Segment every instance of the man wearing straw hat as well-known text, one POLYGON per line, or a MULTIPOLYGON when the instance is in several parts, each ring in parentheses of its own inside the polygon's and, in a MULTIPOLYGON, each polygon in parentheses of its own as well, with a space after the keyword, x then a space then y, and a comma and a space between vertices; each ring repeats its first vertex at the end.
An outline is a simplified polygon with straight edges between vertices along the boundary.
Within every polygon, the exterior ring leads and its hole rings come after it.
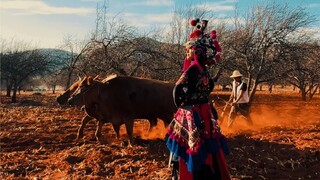
POLYGON ((247 84, 246 83, 242 81, 242 74, 237 70, 236 69, 230 77, 233 78, 232 87, 232 92, 230 97, 229 102, 232 106, 230 112, 228 120, 228 127, 232 127, 231 126, 235 119, 238 112, 246 118, 248 124, 252 126, 252 121, 249 112, 249 100, 247 84))

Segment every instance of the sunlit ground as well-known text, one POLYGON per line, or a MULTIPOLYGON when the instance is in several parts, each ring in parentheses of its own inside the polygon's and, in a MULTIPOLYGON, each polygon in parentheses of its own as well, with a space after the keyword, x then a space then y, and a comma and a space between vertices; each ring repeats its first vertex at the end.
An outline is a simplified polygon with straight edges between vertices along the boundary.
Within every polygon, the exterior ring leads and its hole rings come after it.
MULTIPOLYGON (((84 132, 84 138, 76 141, 76 134, 84 113, 75 108, 61 107, 54 101, 56 96, 48 92, 41 92, 35 95, 31 92, 23 92, 18 97, 18 103, 10 104, 10 98, 4 97, 2 92, 1 100, 0 141, 1 148, 0 171, 0 177, 4 179, 17 177, 34 178, 99 178, 126 179, 169 179, 171 170, 167 168, 168 158, 168 152, 166 148, 164 139, 166 130, 162 121, 158 119, 158 125, 149 132, 149 125, 147 120, 136 120, 134 128, 135 143, 132 147, 128 147, 127 138, 125 127, 121 126, 121 138, 117 140, 112 127, 108 124, 103 127, 103 134, 110 144, 104 145, 99 145, 94 137, 96 125, 95 121, 90 122, 84 132), (27 103, 23 104, 27 100, 41 103, 40 107, 27 103)), ((251 113, 254 125, 249 127, 243 118, 237 118, 231 128, 226 127, 228 112, 224 114, 225 118, 221 125, 223 133, 227 136, 231 154, 226 157, 230 172, 234 179, 292 179, 305 178, 318 179, 320 175, 318 171, 320 167, 319 159, 320 143, 320 98, 318 93, 311 102, 302 102, 297 91, 288 88, 276 90, 271 94, 267 91, 258 91, 251 113)), ((227 96, 229 92, 222 92, 218 91, 213 94, 222 98, 227 96)), ((221 114, 223 104, 217 104, 218 113, 221 114)))

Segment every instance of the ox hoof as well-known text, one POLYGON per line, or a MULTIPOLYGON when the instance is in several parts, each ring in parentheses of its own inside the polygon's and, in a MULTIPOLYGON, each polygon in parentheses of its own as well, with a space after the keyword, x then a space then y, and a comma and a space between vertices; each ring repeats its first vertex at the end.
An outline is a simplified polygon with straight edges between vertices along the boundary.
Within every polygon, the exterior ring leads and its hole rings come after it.
POLYGON ((134 140, 132 139, 133 140, 128 140, 128 146, 126 147, 132 147, 134 144, 134 140))
POLYGON ((130 147, 128 148, 133 147, 134 143, 129 141, 130 140, 126 141, 119 141, 120 145, 120 146, 125 147, 130 147))

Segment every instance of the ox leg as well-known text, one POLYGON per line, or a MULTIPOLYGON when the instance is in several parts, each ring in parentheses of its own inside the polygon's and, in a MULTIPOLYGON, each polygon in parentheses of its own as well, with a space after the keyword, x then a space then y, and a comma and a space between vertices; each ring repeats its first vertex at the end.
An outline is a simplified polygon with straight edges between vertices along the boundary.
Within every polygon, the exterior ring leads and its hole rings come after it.
POLYGON ((153 127, 157 126, 157 118, 151 118, 153 119, 149 119, 150 126, 149 129, 149 133, 153 127))
POLYGON ((174 114, 170 114, 168 115, 167 115, 162 119, 164 123, 165 128, 166 127, 170 124, 174 117, 174 114))
POLYGON ((99 120, 98 123, 98 124, 95 134, 96 138, 100 144, 106 144, 107 142, 104 138, 101 132, 102 128, 102 127, 104 123, 99 120))
POLYGON ((119 139, 120 137, 120 125, 117 125, 113 124, 113 126, 112 124, 113 128, 116 133, 116 138, 119 139))
POLYGON ((93 118, 89 116, 84 116, 86 117, 83 117, 80 128, 78 130, 77 137, 78 141, 80 138, 83 138, 83 131, 87 123, 93 119, 93 118))
POLYGON ((133 119, 132 119, 125 121, 126 130, 129 138, 129 143, 128 147, 129 145, 130 147, 133 142, 133 126, 134 124, 133 119))

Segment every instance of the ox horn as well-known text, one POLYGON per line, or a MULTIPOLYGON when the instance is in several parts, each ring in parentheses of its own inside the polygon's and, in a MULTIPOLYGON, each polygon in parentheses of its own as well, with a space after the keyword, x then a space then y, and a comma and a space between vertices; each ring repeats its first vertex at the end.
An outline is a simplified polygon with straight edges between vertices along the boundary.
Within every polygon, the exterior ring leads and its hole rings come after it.
POLYGON ((87 80, 87 85, 91 85, 93 80, 92 77, 88 77, 87 80))
POLYGON ((79 73, 77 75, 79 80, 81 80, 82 79, 79 73))
POLYGON ((93 80, 97 80, 99 78, 99 74, 97 75, 93 78, 93 80))

